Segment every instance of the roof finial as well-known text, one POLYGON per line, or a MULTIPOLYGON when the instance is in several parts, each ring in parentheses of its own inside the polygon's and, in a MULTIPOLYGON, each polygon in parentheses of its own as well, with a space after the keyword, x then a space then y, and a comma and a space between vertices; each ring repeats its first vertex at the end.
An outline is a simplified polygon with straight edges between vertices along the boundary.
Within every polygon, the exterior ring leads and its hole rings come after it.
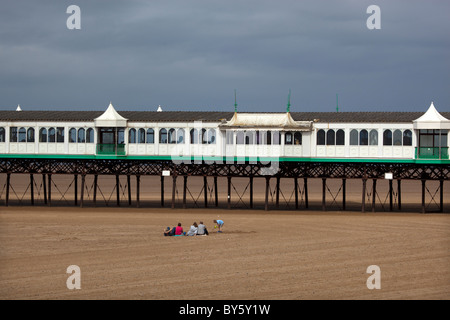
POLYGON ((336 94, 336 112, 339 112, 338 101, 338 94, 336 94))
POLYGON ((238 107, 237 102, 236 89, 234 90, 235 98, 235 104, 234 105, 235 109, 235 113, 237 113, 237 105, 238 107))
POLYGON ((291 104, 290 101, 291 93, 291 89, 289 89, 288 101, 287 106, 287 113, 290 113, 290 108, 291 104))
POLYGON ((20 104, 19 103, 16 109, 16 111, 22 111, 21 106, 20 108, 20 104))
POLYGON ((161 105, 159 105, 157 109, 157 112, 162 112, 163 111, 161 107, 161 105))

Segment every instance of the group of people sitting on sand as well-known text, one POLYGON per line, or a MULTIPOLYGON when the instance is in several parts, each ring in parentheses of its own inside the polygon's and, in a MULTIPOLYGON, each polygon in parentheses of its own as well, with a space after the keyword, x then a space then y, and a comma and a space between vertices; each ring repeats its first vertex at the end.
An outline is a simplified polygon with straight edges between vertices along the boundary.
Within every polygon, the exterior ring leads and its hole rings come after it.
MULTIPOLYGON (((193 224, 187 232, 184 231, 182 226, 179 222, 177 226, 172 228, 168 227, 164 230, 164 236, 197 236, 195 235, 201 236, 205 236, 209 235, 209 233, 206 226, 204 225, 202 221, 198 224, 195 221, 193 224)), ((224 223, 223 220, 214 220, 212 221, 216 224, 214 228, 218 228, 218 233, 222 232, 222 228, 224 223)))

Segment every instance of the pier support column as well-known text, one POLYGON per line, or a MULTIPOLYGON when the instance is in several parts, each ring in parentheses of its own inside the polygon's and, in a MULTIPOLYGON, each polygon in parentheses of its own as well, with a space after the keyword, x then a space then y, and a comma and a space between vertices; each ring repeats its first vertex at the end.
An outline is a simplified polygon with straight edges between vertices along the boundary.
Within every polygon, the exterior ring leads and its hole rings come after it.
POLYGON ((129 175, 127 175, 127 181, 128 197, 128 204, 130 207, 132 203, 131 194, 131 176, 129 175))
POLYGON ((184 183, 183 184, 183 209, 186 209, 186 203, 187 187, 187 182, 188 176, 183 176, 184 183))
POLYGON ((214 176, 214 183, 215 199, 215 207, 218 207, 218 177, 216 176, 214 176))
POLYGON ((228 209, 231 209, 231 177, 227 177, 227 205, 228 209))
POLYGON ((366 192, 366 188, 367 180, 368 179, 364 178, 362 180, 362 206, 361 210, 364 214, 365 212, 365 208, 366 192))
POLYGON ((443 211, 443 190, 444 180, 440 180, 440 207, 439 212, 442 213, 443 211))
POLYGON ((250 182, 249 180, 250 186, 250 208, 253 209, 253 176, 250 176, 250 182))
POLYGON ((205 176, 207 175, 203 176, 203 182, 204 198, 204 207, 207 208, 208 206, 208 191, 207 176, 205 176))
POLYGON ((398 199, 398 210, 401 210, 402 206, 401 195, 401 179, 398 179, 397 182, 398 199))
POLYGON ((176 194, 176 182, 177 176, 175 173, 173 176, 172 191, 172 195, 171 208, 173 209, 175 208, 176 194))
POLYGON ((46 178, 46 174, 44 174, 46 173, 42 174, 43 193, 44 200, 44 204, 47 205, 47 187, 46 178))
POLYGON ((296 177, 294 177, 294 184, 295 200, 295 209, 297 210, 299 209, 298 196, 298 178, 296 177))
POLYGON ((97 173, 96 175, 95 173, 94 178, 93 193, 93 197, 94 207, 96 207, 97 193, 98 177, 97 173))
POLYGON ((49 174, 47 175, 48 179, 48 206, 51 206, 51 195, 52 179, 52 174, 49 174))
POLYGON ((164 176, 161 175, 160 182, 161 180, 161 207, 164 207, 164 176))
POLYGON ((74 205, 77 206, 78 204, 78 176, 76 173, 74 176, 74 205))
POLYGON ((136 175, 136 205, 138 209, 140 206, 140 175, 136 175))
POLYGON ((376 191, 377 179, 373 179, 372 196, 372 212, 375 212, 376 196, 376 191))
POLYGON ((421 179, 422 185, 422 202, 421 200, 422 205, 421 209, 421 213, 425 213, 426 212, 425 209, 425 195, 426 181, 424 178, 422 181, 421 179))
POLYGON ((30 174, 30 191, 31 201, 31 205, 34 206, 34 179, 33 174, 30 174))
POLYGON ((6 187, 6 191, 5 206, 8 206, 9 204, 9 197, 10 183, 10 179, 11 173, 7 173, 6 187))
POLYGON ((304 180, 304 190, 305 204, 305 208, 307 209, 309 208, 308 191, 308 178, 305 177, 304 180))
POLYGON ((119 175, 116 175, 116 199, 117 205, 119 208, 120 204, 120 182, 119 175))
POLYGON ((279 206, 279 202, 280 190, 280 178, 278 175, 276 178, 276 207, 278 210, 279 206))
POLYGON ((268 211, 269 209, 269 205, 268 201, 269 195, 270 181, 270 177, 266 177, 266 181, 265 196, 265 210, 268 211))
POLYGON ((393 182, 391 178, 389 181, 389 195, 390 207, 390 211, 393 211, 393 182))
POLYGON ((326 211, 326 178, 322 178, 322 211, 326 211))
POLYGON ((80 192, 81 190, 80 197, 80 207, 83 208, 84 204, 84 195, 85 183, 85 179, 86 175, 84 174, 82 174, 81 177, 81 188, 80 192))
POLYGON ((343 178, 342 181, 342 207, 345 212, 346 209, 346 178, 343 178))

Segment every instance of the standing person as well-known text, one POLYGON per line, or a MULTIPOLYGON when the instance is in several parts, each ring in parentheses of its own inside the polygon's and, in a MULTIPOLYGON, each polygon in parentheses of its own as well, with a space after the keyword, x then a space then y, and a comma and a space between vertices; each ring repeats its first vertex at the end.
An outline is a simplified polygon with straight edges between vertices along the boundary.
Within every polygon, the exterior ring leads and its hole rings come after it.
POLYGON ((198 230, 198 226, 196 222, 194 222, 190 229, 187 233, 186 235, 189 236, 195 236, 197 234, 198 230))
POLYGON ((181 225, 181 223, 178 223, 177 227, 175 229, 175 236, 179 236, 183 235, 183 229, 181 225))
POLYGON ((198 226, 197 231, 197 235, 209 235, 208 231, 206 227, 201 220, 200 223, 198 226))
POLYGON ((214 220, 212 221, 216 224, 215 228, 216 227, 220 230, 216 231, 220 233, 222 232, 221 230, 224 224, 224 221, 222 220, 214 220))

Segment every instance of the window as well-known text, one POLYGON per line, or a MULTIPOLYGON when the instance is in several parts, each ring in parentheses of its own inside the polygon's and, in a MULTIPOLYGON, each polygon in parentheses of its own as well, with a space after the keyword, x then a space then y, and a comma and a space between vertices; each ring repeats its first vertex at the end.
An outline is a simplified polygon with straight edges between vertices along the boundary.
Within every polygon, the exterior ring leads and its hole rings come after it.
POLYGON ((378 131, 376 129, 372 129, 369 133, 369 145, 373 146, 377 146, 378 144, 378 131))
POLYGON ((177 142, 175 143, 180 144, 184 144, 185 129, 181 128, 177 130, 177 142))
POLYGON ((359 145, 363 146, 367 146, 368 144, 368 131, 364 129, 360 131, 359 136, 359 145))
POLYGON ((325 145, 325 131, 322 129, 320 129, 317 133, 317 145, 325 145))
POLYGON ((147 130, 147 138, 146 143, 151 144, 155 143, 154 142, 154 129, 150 128, 148 129, 147 130))
POLYGON ((245 143, 246 145, 250 145, 254 144, 254 132, 252 131, 246 131, 245 134, 245 143))
POLYGON ((201 143, 203 144, 207 144, 208 140, 207 142, 207 130, 203 128, 202 130, 201 128, 201 143))
POLYGON ((0 127, 0 143, 3 142, 5 142, 6 137, 5 136, 5 129, 2 127, 0 127))
POLYGON ((293 140, 292 133, 290 132, 286 132, 285 135, 285 145, 292 145, 293 140))
POLYGON ((130 129, 129 130, 129 143, 132 144, 136 143, 136 129, 132 128, 130 129))
POLYGON ((385 130, 383 133, 383 145, 386 146, 391 146, 392 144, 392 131, 390 130, 385 130))
POLYGON ((265 136, 266 136, 265 140, 265 144, 267 145, 271 145, 272 143, 272 133, 271 131, 267 131, 266 133, 265 131, 265 136))
POLYGON ((327 132, 327 139, 326 144, 329 145, 335 145, 335 131, 333 129, 329 129, 327 132))
POLYGON ((244 132, 242 131, 237 131, 236 136, 236 143, 239 144, 244 144, 244 132))
POLYGON ((138 137, 137 142, 141 144, 144 144, 145 142, 145 138, 146 134, 145 129, 141 128, 138 131, 138 137))
POLYGON ((77 136, 77 132, 75 128, 71 128, 69 131, 69 143, 75 143, 76 141, 77 136))
POLYGON ((403 146, 412 146, 412 134, 411 130, 405 130, 403 133, 403 146))
POLYGON ((26 129, 23 127, 22 127, 19 129, 18 142, 26 142, 26 129))
POLYGON ((340 129, 338 131, 337 129, 336 136, 336 145, 345 145, 345 134, 344 130, 340 129))
POLYGON ((17 142, 18 140, 18 134, 17 127, 10 127, 10 142, 17 142))
POLYGON ((358 145, 358 131, 355 129, 354 129, 350 131, 350 145, 358 145))
POLYGON ((272 138, 273 138, 272 140, 272 144, 275 145, 280 145, 281 137, 281 135, 279 131, 277 131, 273 133, 272 138))
POLYGON ((394 131, 393 138, 393 145, 396 146, 402 146, 402 132, 398 129, 394 131))
POLYGON ((57 131, 56 129, 57 135, 57 141, 55 142, 60 143, 64 143, 64 127, 57 127, 57 131))
POLYGON ((45 128, 41 128, 39 132, 39 142, 47 142, 47 129, 45 128))
POLYGON ((27 142, 35 142, 35 133, 34 128, 28 128, 27 133, 27 142))
POLYGON ((49 128, 48 133, 48 142, 56 142, 56 133, 55 128, 49 128))
POLYGON ((85 138, 85 129, 81 128, 78 131, 78 143, 85 143, 86 139, 85 138))
POLYGON ((294 135, 294 144, 297 145, 302 145, 302 133, 300 132, 296 132, 294 135))
POLYGON ((94 143, 94 132, 93 128, 88 128, 86 132, 86 142, 89 143, 94 143))
POLYGON ((176 142, 176 130, 174 128, 170 128, 172 129, 169 129, 168 134, 168 143, 171 144, 175 144, 176 142))
POLYGON ((227 130, 226 133, 226 144, 228 145, 232 145, 234 144, 233 140, 234 136, 234 132, 230 130, 227 130))
POLYGON ((198 130, 196 129, 191 129, 190 132, 190 143, 193 144, 197 144, 199 143, 198 136, 198 130))
POLYGON ((208 144, 215 144, 216 142, 216 133, 215 129, 209 129, 208 132, 208 144))
POLYGON ((164 129, 160 129, 159 133, 160 139, 159 138, 159 143, 166 144, 168 141, 168 136, 167 129, 163 128, 164 129))

